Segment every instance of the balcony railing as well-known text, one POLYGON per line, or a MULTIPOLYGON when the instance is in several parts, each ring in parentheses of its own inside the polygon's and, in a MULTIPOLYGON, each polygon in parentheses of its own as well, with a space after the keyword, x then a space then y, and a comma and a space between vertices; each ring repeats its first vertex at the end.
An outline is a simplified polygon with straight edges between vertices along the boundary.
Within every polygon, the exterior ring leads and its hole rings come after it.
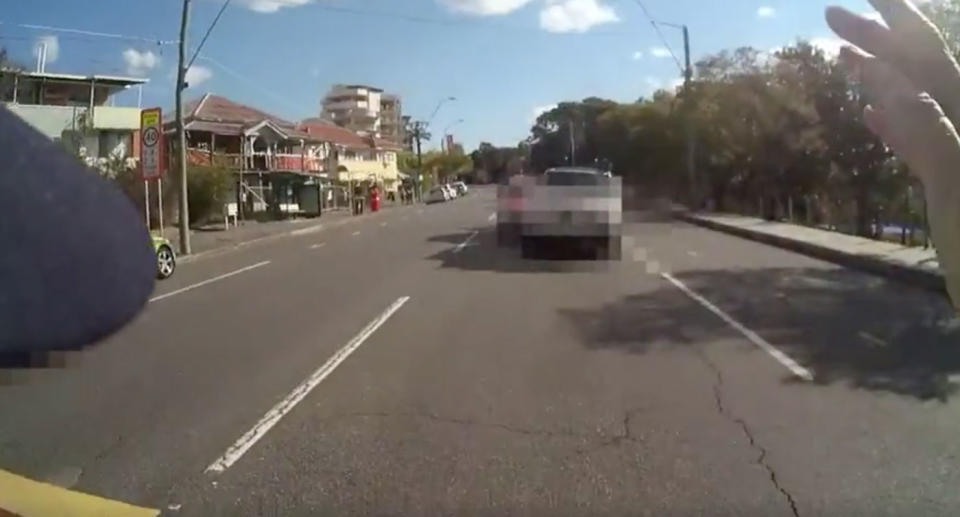
POLYGON ((220 167, 233 170, 239 170, 242 162, 241 154, 235 153, 210 152, 209 150, 190 148, 188 151, 188 163, 192 165, 220 167))
POLYGON ((261 152, 256 152, 245 157, 237 153, 210 152, 210 150, 190 148, 188 152, 188 163, 193 165, 222 167, 233 170, 270 171, 278 171, 309 172, 318 173, 323 171, 323 160, 317 157, 305 156, 300 154, 286 153, 269 154, 261 152))

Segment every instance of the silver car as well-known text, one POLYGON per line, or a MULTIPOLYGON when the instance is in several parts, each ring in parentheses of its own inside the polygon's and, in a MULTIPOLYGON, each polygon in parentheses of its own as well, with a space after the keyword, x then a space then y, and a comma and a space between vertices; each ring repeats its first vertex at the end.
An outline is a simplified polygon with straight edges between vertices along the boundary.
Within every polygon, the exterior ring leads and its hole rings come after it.
POLYGON ((550 169, 532 185, 522 189, 520 236, 524 256, 531 256, 550 249, 560 252, 593 252, 593 257, 618 260, 620 256, 622 216, 622 193, 620 180, 596 169, 571 167, 550 169))

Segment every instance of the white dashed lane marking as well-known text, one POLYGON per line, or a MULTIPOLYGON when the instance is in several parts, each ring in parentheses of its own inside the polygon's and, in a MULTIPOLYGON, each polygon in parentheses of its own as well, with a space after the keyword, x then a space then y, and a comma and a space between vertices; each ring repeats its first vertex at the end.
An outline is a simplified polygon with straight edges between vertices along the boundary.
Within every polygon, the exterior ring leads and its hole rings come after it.
POLYGON ((154 302, 187 292, 206 285, 223 280, 230 277, 270 264, 269 260, 252 265, 227 273, 175 290, 171 292, 156 296, 150 299, 149 302, 154 302))
POLYGON ((355 351, 379 328, 411 298, 405 295, 395 301, 369 323, 355 336, 306 379, 297 386, 282 400, 275 405, 248 431, 226 450, 224 454, 207 467, 206 472, 215 474, 223 472, 237 461, 283 417, 288 413, 355 351))
POLYGON ((668 273, 662 273, 661 276, 685 293, 689 297, 696 301, 739 332, 751 342, 766 352, 800 379, 807 381, 813 381, 813 374, 753 331, 734 319, 702 296, 693 291, 682 282, 668 273))

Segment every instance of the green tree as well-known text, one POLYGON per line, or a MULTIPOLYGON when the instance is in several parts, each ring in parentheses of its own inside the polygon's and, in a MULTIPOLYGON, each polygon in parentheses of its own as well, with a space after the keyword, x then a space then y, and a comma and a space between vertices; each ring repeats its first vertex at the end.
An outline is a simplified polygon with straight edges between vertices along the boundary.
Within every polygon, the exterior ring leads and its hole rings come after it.
POLYGON ((222 205, 232 201, 231 196, 233 179, 229 170, 215 167, 199 166, 190 166, 188 172, 188 200, 190 208, 190 215, 191 223, 201 222, 220 213, 222 205))
POLYGON ((923 3, 920 8, 940 30, 953 53, 955 57, 960 57, 960 0, 938 0, 923 3))

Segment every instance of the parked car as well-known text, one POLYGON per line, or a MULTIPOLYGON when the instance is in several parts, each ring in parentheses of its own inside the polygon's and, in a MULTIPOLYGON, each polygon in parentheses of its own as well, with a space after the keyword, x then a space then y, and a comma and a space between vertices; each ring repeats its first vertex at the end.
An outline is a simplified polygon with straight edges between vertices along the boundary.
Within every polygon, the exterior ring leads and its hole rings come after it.
POLYGON ((463 181, 459 181, 452 184, 457 192, 458 196, 465 196, 468 192, 468 187, 463 181))
POLYGON ((425 203, 430 204, 443 202, 447 201, 449 195, 446 189, 442 185, 438 185, 431 188, 427 194, 424 199, 425 203))
POLYGON ((521 244, 524 256, 532 256, 548 250, 565 254, 572 252, 578 255, 590 253, 593 258, 619 260, 621 251, 622 196, 620 178, 611 178, 598 169, 568 167, 550 169, 531 186, 522 190, 522 201, 523 217, 520 229, 521 244))
POLYGON ((450 184, 444 184, 443 186, 448 195, 448 199, 452 200, 459 196, 455 188, 450 184))
POLYGON ((174 274, 176 267, 176 255, 172 245, 168 239, 159 236, 153 235, 152 241, 157 263, 157 278, 162 280, 170 277, 174 274))

